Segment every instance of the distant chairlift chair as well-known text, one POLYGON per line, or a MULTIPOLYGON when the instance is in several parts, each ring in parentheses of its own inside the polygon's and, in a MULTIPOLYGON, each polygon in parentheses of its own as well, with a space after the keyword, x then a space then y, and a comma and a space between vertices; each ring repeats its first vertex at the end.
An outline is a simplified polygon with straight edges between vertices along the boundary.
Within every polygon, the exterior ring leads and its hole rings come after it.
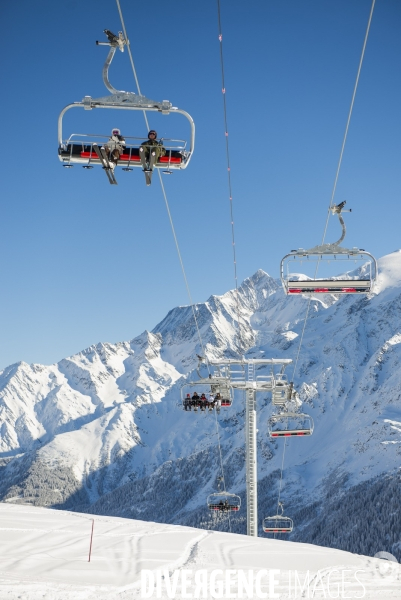
POLYGON ((272 416, 268 421, 268 426, 269 436, 272 438, 298 436, 311 436, 314 429, 314 423, 312 417, 306 414, 293 412, 284 412, 272 416))
POLYGON ((239 512, 241 505, 241 498, 237 495, 222 491, 208 495, 207 502, 208 507, 211 511, 220 513, 235 512, 239 512))
POLYGON ((341 247, 340 243, 344 240, 346 232, 345 224, 341 212, 352 212, 343 210, 346 201, 330 208, 331 212, 338 216, 342 229, 342 235, 337 242, 330 244, 323 244, 308 250, 301 249, 293 250, 282 259, 280 267, 281 279, 284 290, 287 295, 294 294, 303 294, 312 295, 318 293, 349 294, 367 294, 371 292, 377 276, 377 262, 371 254, 362 249, 356 247, 349 249, 341 247), (317 274, 321 261, 326 265, 331 261, 341 264, 342 260, 349 263, 358 261, 360 265, 359 274, 340 277, 336 276, 319 278, 317 274), (306 276, 294 271, 294 265, 299 265, 301 262, 313 267, 314 273, 310 276, 306 276))
POLYGON ((283 516, 284 508, 283 504, 279 501, 279 514, 273 516, 267 517, 263 520, 263 531, 266 533, 289 533, 293 531, 293 522, 291 518, 283 516))

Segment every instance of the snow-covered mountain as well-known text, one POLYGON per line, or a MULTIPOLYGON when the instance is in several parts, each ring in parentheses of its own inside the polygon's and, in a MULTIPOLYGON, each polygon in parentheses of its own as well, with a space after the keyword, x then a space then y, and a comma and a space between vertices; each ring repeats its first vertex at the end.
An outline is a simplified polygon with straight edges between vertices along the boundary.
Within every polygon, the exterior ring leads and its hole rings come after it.
MULTIPOLYGON (((205 503, 206 495, 215 489, 219 469, 215 414, 185 413, 180 406, 180 388, 187 379, 196 379, 197 355, 204 351, 209 359, 238 356, 238 349, 248 358, 296 358, 309 300, 302 297, 286 297, 277 281, 261 270, 244 282, 239 290, 241 343, 238 337, 236 299, 233 290, 195 306, 204 348, 200 346, 191 307, 175 307, 152 332, 145 332, 129 342, 99 344, 51 366, 15 364, 0 372, 0 500, 18 502, 213 528, 205 503)), ((367 297, 325 295, 312 300, 296 372, 291 365, 287 370, 304 403, 303 410, 313 416, 316 429, 312 437, 287 441, 281 498, 296 523, 292 539, 330 545, 370 555, 384 549, 401 557, 400 481, 401 433, 401 372, 399 368, 401 344, 401 250, 379 260, 379 278, 374 295, 367 297)), ((267 421, 273 409, 268 394, 258 396, 258 430, 259 515, 275 514, 284 440, 271 441, 267 434, 267 421)), ((223 409, 218 421, 227 487, 245 499, 244 442, 244 399, 239 392, 231 409, 223 409)), ((231 523, 234 531, 245 532, 245 507, 231 523)))

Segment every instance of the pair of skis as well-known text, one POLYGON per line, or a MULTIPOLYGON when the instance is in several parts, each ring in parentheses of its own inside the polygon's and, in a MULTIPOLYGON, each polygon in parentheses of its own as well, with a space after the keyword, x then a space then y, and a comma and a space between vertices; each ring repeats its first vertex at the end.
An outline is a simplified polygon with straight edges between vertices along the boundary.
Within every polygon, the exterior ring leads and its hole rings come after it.
POLYGON ((156 163, 156 152, 150 152, 150 159, 148 164, 146 160, 145 153, 141 148, 139 153, 141 162, 143 167, 143 171, 145 175, 145 180, 147 186, 151 185, 151 181, 154 167, 156 163))
POLYGON ((111 165, 105 149, 104 147, 100 147, 94 142, 93 148, 101 162, 108 178, 110 184, 117 185, 117 182, 114 175, 114 171, 111 165))
MULTIPOLYGON (((117 181, 116 181, 113 168, 110 163, 108 156, 104 147, 100 147, 94 142, 93 147, 105 171, 108 178, 110 184, 117 185, 117 181)), ((140 151, 140 157, 147 186, 151 185, 151 181, 154 167, 156 163, 156 153, 151 151, 150 155, 150 159, 148 164, 145 157, 145 153, 140 151)))

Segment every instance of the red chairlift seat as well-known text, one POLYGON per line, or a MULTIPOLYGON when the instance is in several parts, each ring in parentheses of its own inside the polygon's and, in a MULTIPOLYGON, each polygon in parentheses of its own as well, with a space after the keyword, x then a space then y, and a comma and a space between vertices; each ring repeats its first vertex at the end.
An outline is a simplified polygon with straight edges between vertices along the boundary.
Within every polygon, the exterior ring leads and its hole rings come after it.
POLYGON ((282 259, 280 267, 280 272, 283 289, 287 295, 298 294, 312 295, 317 294, 367 294, 371 292, 377 277, 377 263, 375 259, 370 253, 356 247, 349 249, 341 247, 340 243, 344 240, 346 232, 345 224, 341 214, 344 210, 345 201, 338 205, 330 207, 331 212, 338 216, 342 229, 342 234, 338 242, 322 244, 308 250, 301 248, 293 250, 282 259), (339 277, 336 272, 333 277, 322 276, 318 277, 318 269, 324 265, 327 271, 330 263, 338 268, 343 261, 349 263, 359 263, 360 267, 358 270, 350 271, 339 277), (310 269, 311 275, 298 273, 301 267, 306 270, 310 269))
POLYGON ((239 510, 239 506, 235 505, 223 505, 219 503, 220 504, 210 504, 209 507, 210 510, 223 511, 237 511, 239 510))
MULTIPOLYGON (((59 156, 62 163, 70 165, 75 164, 79 164, 83 166, 88 165, 103 165, 93 148, 93 144, 73 143, 69 143, 63 148, 59 147, 59 156)), ((117 166, 128 167, 136 167, 143 168, 140 160, 139 151, 139 146, 126 146, 117 163, 117 166)), ((180 169, 183 162, 183 155, 181 150, 166 149, 166 155, 159 158, 156 164, 156 168, 165 168, 167 164, 173 169, 180 169)), ((106 143, 107 138, 103 141, 106 143)))
POLYGON ((371 292, 372 285, 370 280, 335 279, 330 280, 316 279, 314 280, 293 281, 289 280, 286 284, 287 290, 287 294, 305 294, 322 293, 345 294, 354 294, 361 293, 365 294, 371 292))
POLYGON ((292 532, 293 528, 293 522, 291 518, 287 517, 277 516, 270 517, 265 518, 263 522, 263 531, 266 533, 288 533, 292 532))
POLYGON ((209 510, 216 512, 236 512, 240 510, 241 504, 241 498, 237 495, 226 492, 215 492, 217 493, 210 494, 207 499, 207 503, 209 510))
POLYGON ((269 436, 272 438, 299 436, 309 436, 313 434, 314 424, 312 417, 306 414, 300 413, 283 412, 272 416, 268 421, 268 426, 269 436))
POLYGON ((283 515, 284 508, 282 503, 280 501, 278 507, 280 511, 280 514, 268 517, 263 520, 263 531, 266 533, 288 533, 292 532, 293 528, 293 523, 292 519, 283 515))
POLYGON ((228 407, 232 406, 232 399, 230 398, 225 398, 221 400, 221 406, 224 407, 228 407))

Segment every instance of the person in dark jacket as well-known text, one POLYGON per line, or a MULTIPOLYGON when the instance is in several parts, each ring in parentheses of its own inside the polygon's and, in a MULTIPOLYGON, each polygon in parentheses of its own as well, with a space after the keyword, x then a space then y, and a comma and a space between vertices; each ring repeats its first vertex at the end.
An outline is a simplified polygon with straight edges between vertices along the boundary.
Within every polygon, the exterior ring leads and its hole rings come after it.
POLYGON ((157 132, 154 130, 150 130, 148 134, 148 140, 144 141, 141 145, 139 149, 139 153, 144 172, 147 173, 151 173, 153 170, 155 164, 156 164, 160 157, 165 155, 166 151, 161 141, 157 141, 157 132))
POLYGON ((199 404, 199 400, 200 400, 199 396, 196 391, 195 391, 192 397, 191 404, 194 408, 196 412, 197 410, 197 408, 199 404))
POLYGON ((187 410, 191 411, 191 399, 190 394, 187 394, 185 399, 184 400, 184 408, 187 412, 187 410))

